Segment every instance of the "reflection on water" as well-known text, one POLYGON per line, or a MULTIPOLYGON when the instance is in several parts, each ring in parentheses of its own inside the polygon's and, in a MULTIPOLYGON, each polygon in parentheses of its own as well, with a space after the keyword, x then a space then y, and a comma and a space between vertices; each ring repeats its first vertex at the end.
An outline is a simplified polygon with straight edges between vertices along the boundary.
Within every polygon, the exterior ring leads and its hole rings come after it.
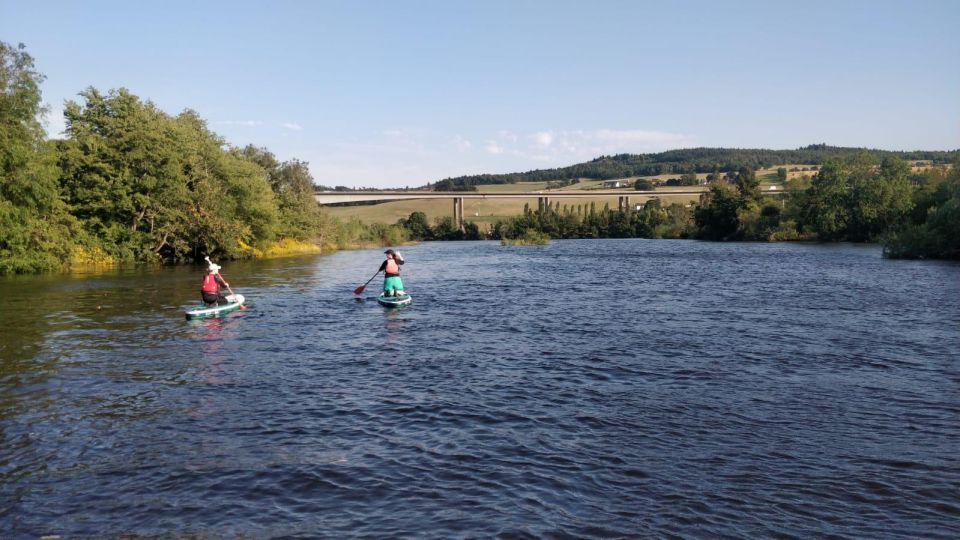
POLYGON ((383 309, 372 296, 352 294, 381 260, 379 250, 228 264, 222 270, 250 307, 220 319, 184 321, 183 308, 196 304, 202 269, 178 267, 0 279, 0 537, 161 535, 220 536, 533 537, 749 537, 794 536, 957 538, 960 468, 956 350, 960 350, 960 265, 882 260, 875 246, 772 244, 712 244, 687 241, 556 241, 543 247, 504 247, 492 242, 423 244, 405 250, 404 281, 416 301, 403 309, 383 309))

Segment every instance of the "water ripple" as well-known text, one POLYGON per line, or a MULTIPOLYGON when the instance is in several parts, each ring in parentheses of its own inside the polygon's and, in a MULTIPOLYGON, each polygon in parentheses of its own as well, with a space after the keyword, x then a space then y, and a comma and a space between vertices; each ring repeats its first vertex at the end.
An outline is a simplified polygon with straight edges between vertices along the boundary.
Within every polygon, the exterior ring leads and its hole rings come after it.
POLYGON ((225 270, 249 300, 249 309, 218 320, 185 322, 180 309, 195 301, 196 273, 186 269, 138 270, 100 276, 0 280, 0 324, 7 330, 0 342, 0 537, 77 536, 531 538, 724 537, 823 537, 954 538, 960 535, 960 437, 956 353, 960 348, 960 265, 882 260, 876 247, 607 240, 558 242, 524 250, 486 242, 425 244, 406 249, 405 281, 415 300, 408 308, 386 312, 370 297, 350 295, 380 261, 377 251, 234 264, 225 270))

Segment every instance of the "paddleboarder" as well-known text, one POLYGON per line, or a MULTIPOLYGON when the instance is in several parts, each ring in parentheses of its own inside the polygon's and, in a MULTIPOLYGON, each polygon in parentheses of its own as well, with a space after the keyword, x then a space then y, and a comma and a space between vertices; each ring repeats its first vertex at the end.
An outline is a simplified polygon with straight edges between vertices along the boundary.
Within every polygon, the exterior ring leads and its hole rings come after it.
POLYGON ((203 302, 208 306, 217 305, 222 302, 224 303, 228 302, 227 298, 221 293, 221 287, 225 287, 229 291, 231 286, 219 275, 220 266, 212 262, 207 258, 209 264, 207 272, 203 280, 201 290, 203 302))
POLYGON ((403 284, 400 275, 400 266, 405 263, 400 253, 388 248, 385 252, 385 259, 377 272, 384 271, 385 277, 383 288, 383 295, 390 296, 404 295, 403 284))

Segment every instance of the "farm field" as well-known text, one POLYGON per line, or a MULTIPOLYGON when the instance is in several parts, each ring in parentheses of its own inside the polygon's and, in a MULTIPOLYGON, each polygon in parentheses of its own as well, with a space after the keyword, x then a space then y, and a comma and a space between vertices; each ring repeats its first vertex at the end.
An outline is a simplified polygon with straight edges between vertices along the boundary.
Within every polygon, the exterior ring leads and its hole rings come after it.
MULTIPOLYGON (((354 206, 324 207, 328 215, 344 220, 357 219, 365 223, 392 224, 416 211, 424 212, 431 223, 445 216, 453 217, 453 207, 452 198, 443 200, 413 200, 391 201, 370 205, 354 206)), ((538 198, 532 197, 528 199, 464 199, 464 219, 468 222, 473 222, 485 228, 497 221, 521 214, 526 203, 532 208, 536 208, 538 198)), ((544 196, 549 196, 550 190, 546 189, 547 182, 523 182, 514 184, 480 185, 477 190, 482 193, 506 193, 532 191, 542 191, 544 196)), ((593 202, 599 210, 608 204, 615 209, 618 203, 618 195, 607 197, 566 198, 551 200, 552 205, 559 201, 561 208, 565 206, 574 208, 579 205, 587 207, 593 202)), ((594 191, 602 188, 602 181, 587 180, 561 189, 567 191, 580 189, 594 191)), ((700 197, 696 195, 664 197, 666 202, 696 202, 700 197)), ((660 187, 657 191, 665 193, 678 190, 689 190, 691 187, 660 187)), ((651 197, 638 195, 630 198, 630 204, 644 202, 651 197)), ((628 179, 630 186, 636 179, 628 179)), ((676 177, 676 175, 663 175, 667 177, 676 177)))

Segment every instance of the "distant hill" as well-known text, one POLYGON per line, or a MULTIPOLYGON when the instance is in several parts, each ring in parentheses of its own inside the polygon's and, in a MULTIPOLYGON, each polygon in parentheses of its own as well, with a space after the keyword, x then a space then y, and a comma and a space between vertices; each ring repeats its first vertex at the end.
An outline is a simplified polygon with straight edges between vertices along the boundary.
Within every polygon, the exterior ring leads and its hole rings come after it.
POLYGON ((735 171, 745 167, 755 170, 783 164, 820 165, 827 160, 836 158, 848 159, 864 152, 878 160, 889 157, 898 157, 905 160, 926 160, 936 164, 956 162, 960 157, 960 149, 948 151, 891 151, 862 148, 828 146, 824 144, 816 144, 793 150, 709 148, 697 148, 673 150, 654 154, 621 154, 610 156, 602 156, 588 162, 561 168, 533 170, 521 173, 472 175, 445 179, 436 183, 448 187, 547 181, 577 178, 606 179, 665 174, 703 173, 735 171))

